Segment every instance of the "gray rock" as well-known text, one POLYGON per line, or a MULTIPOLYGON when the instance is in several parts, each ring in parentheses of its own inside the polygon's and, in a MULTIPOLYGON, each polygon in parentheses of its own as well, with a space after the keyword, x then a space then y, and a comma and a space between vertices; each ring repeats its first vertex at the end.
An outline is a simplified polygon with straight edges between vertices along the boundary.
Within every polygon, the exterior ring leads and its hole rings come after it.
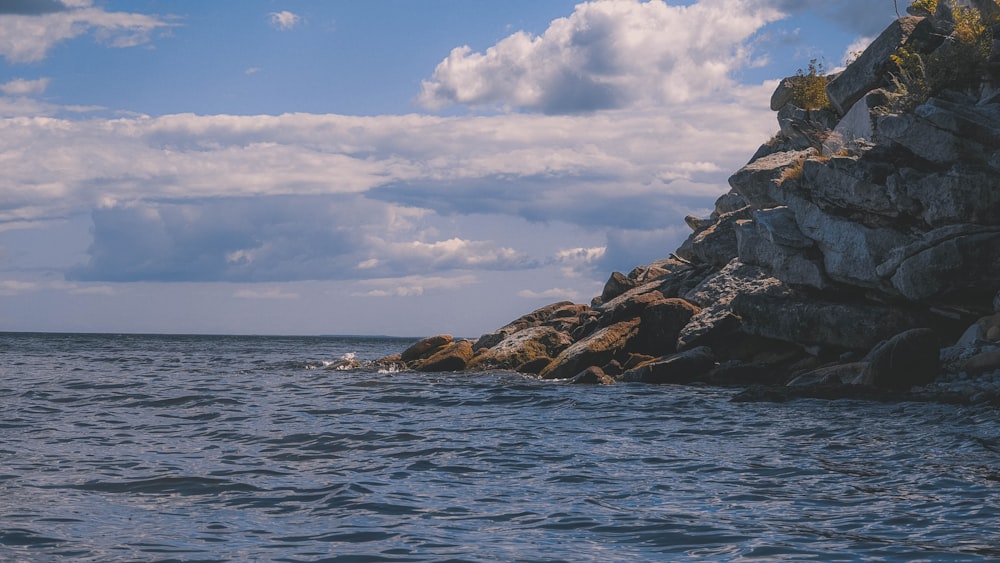
POLYGON ((794 212, 784 206, 780 206, 765 210, 758 210, 754 212, 753 219, 757 226, 761 235, 773 244, 799 249, 807 249, 815 246, 815 242, 803 234, 796 223, 794 212))
POLYGON ((716 364, 715 358, 710 348, 706 347, 699 347, 669 357, 644 364, 626 372, 619 378, 624 382, 637 382, 655 384, 687 384, 693 382, 713 368, 716 364))
POLYGON ((824 212, 814 204, 800 200, 789 199, 789 206, 794 211, 797 223, 804 235, 815 241, 823 257, 824 271, 832 280, 860 287, 878 288, 882 281, 876 273, 877 266, 885 261, 891 251, 911 243, 914 238, 893 229, 871 227, 824 212))
POLYGON ((889 196, 900 212, 920 217, 928 226, 937 227, 955 223, 1000 224, 1000 175, 997 170, 983 166, 956 165, 943 172, 923 172, 910 168, 903 168, 886 179, 889 196))
POLYGON ((899 115, 886 115, 879 118, 876 127, 878 138, 899 144, 923 159, 937 164, 970 163, 991 163, 996 149, 1000 147, 1000 108, 995 104, 978 105, 968 104, 959 104, 938 98, 932 98, 911 113, 899 115))
POLYGON ((998 292, 994 298, 993 303, 993 307, 995 312, 1000 313, 1000 291, 998 291, 998 292))
POLYGON ((1000 226, 954 225, 936 229, 927 233, 920 239, 896 249, 875 269, 878 275, 891 281, 892 286, 903 296, 914 301, 924 300, 941 295, 972 290, 990 291, 996 288, 1000 275, 1000 226))
POLYGON ((741 330, 751 334, 798 344, 803 347, 816 346, 855 350, 868 350, 878 343, 913 326, 926 326, 930 323, 926 315, 905 309, 875 304, 868 302, 844 303, 798 296, 777 296, 758 294, 741 294, 732 299, 732 311, 741 318, 741 330))
POLYGON ((757 209, 764 209, 786 204, 787 200, 786 192, 780 186, 779 182, 785 170, 804 160, 809 156, 816 153, 811 149, 806 150, 779 152, 762 157, 746 165, 730 177, 728 181, 733 190, 744 198, 752 206, 757 209))
POLYGON ((875 128, 876 120, 875 109, 886 104, 888 100, 886 90, 878 89, 868 93, 855 103, 851 107, 835 127, 833 133, 824 145, 824 154, 832 154, 842 149, 853 149, 864 143, 872 143, 875 139, 875 128))
MULTIPOLYGON (((788 246, 774 242, 776 237, 780 241, 784 237, 777 237, 761 223, 756 221, 743 221, 738 224, 736 232, 738 241, 739 259, 746 264, 760 266, 773 276, 790 285, 805 286, 821 289, 829 287, 830 283, 823 270, 821 261, 818 257, 818 251, 810 251, 799 246, 788 246)), ((787 210, 788 208, 774 208, 787 210)))
POLYGON ((677 350, 685 350, 724 338, 739 327, 739 319, 733 312, 731 304, 736 296, 745 293, 779 295, 789 294, 789 289, 779 280, 758 267, 744 264, 735 258, 723 269, 707 278, 685 295, 687 301, 703 307, 701 311, 695 314, 678 334, 677 343, 677 350))
POLYGON ((874 215, 889 217, 895 217, 899 214, 884 185, 879 185, 877 180, 886 176, 888 167, 853 157, 834 157, 823 162, 816 160, 806 160, 803 165, 803 182, 808 188, 809 198, 823 210, 840 214, 853 213, 852 219, 868 223, 868 218, 874 215))
POLYGON ((721 268, 731 261, 737 254, 737 242, 735 230, 735 225, 737 221, 750 218, 752 209, 748 206, 742 209, 721 215, 713 225, 697 233, 692 241, 692 251, 696 259, 702 263, 710 265, 717 268, 721 268))
POLYGON ((792 101, 793 95, 792 81, 794 80, 794 77, 789 77, 781 80, 779 83, 770 100, 770 109, 773 111, 778 111, 792 101))
POLYGON ((562 301, 544 306, 518 318, 492 333, 482 335, 473 346, 473 350, 477 351, 483 348, 489 348, 499 343, 512 334, 529 327, 537 326, 549 319, 555 312, 576 305, 569 301, 562 301))
POLYGON ((717 218, 721 215, 734 212, 744 208, 749 204, 744 197, 734 191, 731 190, 718 198, 715 203, 715 210, 713 214, 713 218, 717 218))
POLYGON ((931 21, 926 18, 904 17, 896 20, 880 34, 862 54, 837 77, 830 81, 827 86, 827 94, 832 106, 843 116, 849 109, 868 92, 887 84, 887 76, 894 68, 890 57, 903 45, 911 45, 922 52, 927 52, 941 43, 942 38, 938 38, 931 21))

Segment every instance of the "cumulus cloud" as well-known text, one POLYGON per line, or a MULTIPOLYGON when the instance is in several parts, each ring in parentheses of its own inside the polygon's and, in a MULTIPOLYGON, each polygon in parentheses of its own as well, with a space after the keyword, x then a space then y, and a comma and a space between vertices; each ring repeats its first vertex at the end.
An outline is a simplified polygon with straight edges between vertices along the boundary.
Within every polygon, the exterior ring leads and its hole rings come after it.
POLYGON ((269 14, 269 21, 273 28, 284 31, 290 30, 297 26, 302 22, 302 18, 298 15, 289 11, 282 11, 280 12, 273 12, 269 14))
POLYGON ((12 63, 31 63, 43 60, 51 48, 58 43, 92 32, 97 40, 112 47, 130 47, 147 43, 155 30, 171 27, 170 23, 160 17, 126 12, 108 12, 99 7, 93 7, 90 1, 56 3, 42 0, 35 9, 24 10, 25 2, 15 1, 7 11, 0 7, 0 55, 12 63))
MULTIPOLYGON (((275 116, 170 116, 75 120, 49 117, 15 117, 0 120, 0 163, 6 172, 1 180, 0 225, 19 226, 94 210, 90 260, 69 272, 70 279, 100 281, 275 281, 428 275, 436 271, 520 269, 558 262, 568 276, 605 265, 593 251, 581 251, 582 260, 554 259, 528 242, 498 232, 484 238, 449 226, 449 216, 496 215, 543 223, 560 222, 588 230, 657 230, 708 204, 727 189, 725 179, 772 130, 773 117, 765 106, 771 87, 743 90, 749 103, 707 104, 675 112, 608 112, 587 116, 510 115, 489 117, 287 115, 275 116)), ((633 260, 640 254, 624 243, 614 250, 633 260)))
POLYGON ((522 253, 490 242, 452 238, 444 240, 401 240, 424 235, 417 230, 392 227, 393 215, 382 206, 355 196, 327 197, 283 196, 260 198, 228 198, 221 200, 178 203, 154 202, 129 202, 93 211, 93 241, 87 251, 90 261, 69 271, 68 279, 83 281, 210 281, 253 282, 346 279, 432 274, 436 272, 469 269, 514 269, 532 266, 522 253), (367 263, 370 267, 359 270, 355 265, 367 263))
POLYGON ((660 0, 646 2, 598 1, 578 4, 570 17, 555 19, 540 37, 519 31, 479 54, 467 46, 457 47, 438 65, 430 79, 423 82, 418 102, 432 110, 455 104, 520 108, 554 114, 573 113, 615 108, 681 103, 726 93, 735 85, 730 73, 747 64, 749 54, 746 41, 764 25, 782 17, 783 13, 764 2, 745 0, 704 0, 689 6, 672 6, 660 0))
POLYGON ((17 78, 0 85, 0 91, 9 96, 27 96, 40 94, 44 92, 47 87, 49 82, 49 78, 43 78, 31 80, 17 78))

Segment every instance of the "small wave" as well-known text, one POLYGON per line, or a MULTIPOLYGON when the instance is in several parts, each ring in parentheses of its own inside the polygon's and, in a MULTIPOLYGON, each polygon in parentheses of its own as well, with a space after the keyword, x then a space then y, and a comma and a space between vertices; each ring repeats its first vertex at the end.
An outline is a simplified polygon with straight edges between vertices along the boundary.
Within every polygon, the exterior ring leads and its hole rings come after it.
POLYGON ((361 362, 357 360, 357 354, 353 352, 344 353, 340 358, 331 361, 323 360, 316 362, 306 364, 305 369, 309 370, 342 371, 357 369, 362 367, 361 362))

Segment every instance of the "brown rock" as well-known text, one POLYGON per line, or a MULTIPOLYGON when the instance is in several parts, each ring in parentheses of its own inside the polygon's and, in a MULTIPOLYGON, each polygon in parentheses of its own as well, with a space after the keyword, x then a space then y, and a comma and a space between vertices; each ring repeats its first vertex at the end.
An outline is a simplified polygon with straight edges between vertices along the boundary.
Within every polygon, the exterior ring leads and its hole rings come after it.
POLYGON ((609 279, 606 283, 600 297, 602 302, 607 302, 615 298, 636 286, 636 280, 630 279, 620 272, 615 271, 611 275, 609 279))
POLYGON ((551 358, 557 355, 564 349, 572 344, 569 336, 565 333, 548 326, 538 326, 524 329, 509 336, 488 350, 483 350, 468 364, 468 369, 473 370, 496 369, 515 369, 538 358, 551 358))
POLYGON ((472 343, 466 340, 460 340, 446 345, 425 360, 418 362, 414 369, 423 372, 435 372, 458 371, 464 370, 474 354, 472 343))
POLYGON ((539 375, 544 379, 563 379, 572 377, 588 367, 605 365, 617 354, 622 352, 635 337, 638 332, 639 319, 633 319, 608 326, 575 343, 566 349, 545 368, 539 375))
POLYGON ((648 303, 640 312, 639 317, 641 321, 639 328, 639 333, 630 351, 641 354, 646 354, 654 356, 662 356, 676 352, 678 335, 695 313, 699 312, 700 308, 683 299, 675 298, 665 298, 648 303))
POLYGON ((454 338, 450 335, 437 335, 420 340, 402 352, 400 359, 407 363, 427 358, 434 354, 438 350, 451 343, 454 338))

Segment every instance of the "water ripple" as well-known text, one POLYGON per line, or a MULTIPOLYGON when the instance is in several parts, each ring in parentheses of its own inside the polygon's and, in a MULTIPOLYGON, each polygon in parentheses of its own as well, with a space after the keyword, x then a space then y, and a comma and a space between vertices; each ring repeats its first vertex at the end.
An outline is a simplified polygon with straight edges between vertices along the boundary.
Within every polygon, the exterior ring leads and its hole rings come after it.
POLYGON ((863 560, 977 561, 1000 558, 1000 416, 980 407, 801 400, 778 405, 730 404, 728 389, 630 385, 590 388, 557 384, 503 372, 469 376, 311 369, 353 353, 362 361, 401 350, 406 342, 374 339, 51 335, 0 335, 0 496, 0 560, 173 561, 386 561, 863 560))

